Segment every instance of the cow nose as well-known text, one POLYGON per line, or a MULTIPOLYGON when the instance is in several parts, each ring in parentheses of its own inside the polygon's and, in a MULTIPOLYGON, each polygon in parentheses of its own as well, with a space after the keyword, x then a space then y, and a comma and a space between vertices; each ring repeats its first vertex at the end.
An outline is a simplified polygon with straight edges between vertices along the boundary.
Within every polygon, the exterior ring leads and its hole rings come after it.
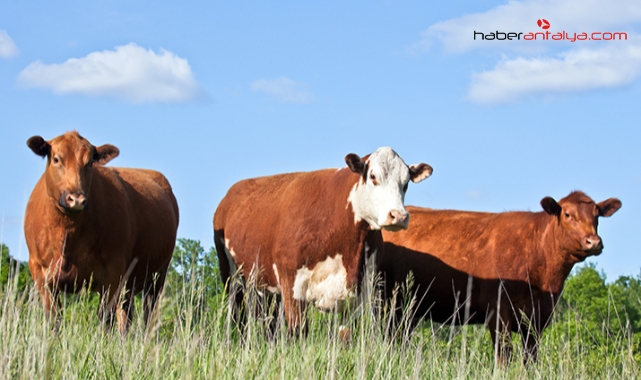
POLYGON ((582 247, 583 250, 588 251, 602 249, 602 243, 600 237, 596 235, 592 235, 592 236, 585 237, 583 238, 581 243, 582 247))
POLYGON ((391 226, 400 227, 407 229, 408 224, 409 220, 409 213, 406 211, 397 210, 393 210, 389 212, 387 224, 391 226))
POLYGON ((65 197, 65 203, 68 208, 74 210, 84 210, 87 204, 87 199, 83 191, 80 191, 75 193, 67 193, 65 197))

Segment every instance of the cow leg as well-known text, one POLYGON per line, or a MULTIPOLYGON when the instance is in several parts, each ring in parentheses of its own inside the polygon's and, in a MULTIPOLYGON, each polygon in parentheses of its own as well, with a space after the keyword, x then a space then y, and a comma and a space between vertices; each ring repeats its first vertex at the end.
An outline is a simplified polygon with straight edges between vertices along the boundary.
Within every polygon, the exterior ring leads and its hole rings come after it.
POLYGON ((143 300, 144 316, 145 322, 147 327, 149 327, 152 321, 155 316, 153 313, 156 307, 157 302, 164 287, 168 267, 160 271, 155 281, 152 279, 146 281, 143 288, 143 300))
POLYGON ((118 294, 124 294, 122 302, 118 302, 116 306, 116 316, 120 333, 124 335, 127 333, 130 327, 133 320, 134 312, 134 297, 136 290, 134 281, 128 281, 122 291, 123 293, 118 294))
POLYGON ((40 297, 47 319, 51 322, 53 327, 56 329, 58 328, 61 321, 61 315, 60 311, 62 306, 60 301, 58 289, 54 286, 49 286, 41 285, 38 289, 40 297))
POLYGON ((280 307, 280 302, 279 297, 273 294, 269 294, 266 298, 265 305, 265 315, 268 320, 267 332, 269 340, 275 340, 277 336, 278 332, 279 325, 280 307))
POLYGON ((293 294, 293 284, 290 284, 290 281, 281 278, 282 284, 282 299, 285 317, 287 322, 290 335, 295 336, 307 336, 306 310, 307 308, 307 303, 294 299, 293 294))
POLYGON ((524 349, 524 364, 528 365, 536 362, 538 350, 538 346, 539 336, 536 332, 523 330, 521 334, 522 341, 524 349))
MULTIPOLYGON (((118 301, 113 299, 113 295, 112 286, 103 287, 103 288, 100 294, 100 303, 98 313, 99 318, 102 323, 107 331, 110 330, 113 324, 114 309, 115 303, 118 301)), ((114 287, 118 287, 115 284, 114 287)))
POLYGON ((60 321, 59 311, 61 308, 61 304, 58 295, 58 291, 51 279, 47 280, 47 271, 43 268, 30 262, 29 267, 37 289, 46 315, 49 321, 51 321, 56 328, 60 321))
POLYGON ((127 317, 119 298, 121 290, 120 281, 112 282, 102 288, 99 309, 99 317, 104 326, 107 331, 111 330, 114 320, 115 315, 118 321, 119 329, 122 329, 125 325, 124 321, 125 321, 127 317))
POLYGON ((493 344, 495 356, 495 361, 497 365, 503 368, 507 367, 512 358, 512 351, 511 332, 509 319, 500 318, 496 316, 492 316, 489 320, 488 326, 493 344))
POLYGON ((547 323, 541 323, 541 321, 549 321, 550 314, 544 314, 542 319, 536 314, 539 310, 535 308, 531 314, 530 318, 524 318, 521 322, 521 328, 520 332, 524 350, 524 364, 527 365, 536 362, 538 349, 538 343, 539 343, 542 331, 547 323))
POLYGON ((243 287, 245 286, 242 274, 238 269, 225 244, 224 230, 214 230, 214 242, 219 263, 219 268, 222 281, 225 290, 228 296, 229 306, 228 304, 229 319, 237 324, 241 324, 244 319, 243 305, 244 297, 243 287))
POLYGON ((47 318, 52 319, 58 319, 61 306, 58 290, 54 287, 44 286, 43 285, 42 290, 39 290, 42 306, 44 307, 47 318))
POLYGON ((115 316, 120 333, 125 335, 131 323, 133 310, 133 306, 131 297, 127 296, 121 303, 119 299, 120 292, 115 291, 111 291, 113 284, 101 292, 100 303, 98 314, 100 320, 103 324, 106 331, 110 331, 113 326, 115 316))

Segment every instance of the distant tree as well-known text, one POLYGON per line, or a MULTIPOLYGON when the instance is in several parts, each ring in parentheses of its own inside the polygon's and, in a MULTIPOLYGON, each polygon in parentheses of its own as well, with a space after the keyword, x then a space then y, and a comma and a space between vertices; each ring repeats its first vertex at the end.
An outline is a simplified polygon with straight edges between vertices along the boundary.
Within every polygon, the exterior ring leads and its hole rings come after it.
POLYGON ((180 278, 180 282, 185 283, 198 282, 200 279, 205 257, 204 250, 199 241, 185 238, 179 238, 174 250, 169 274, 175 279, 180 278))
POLYGON ((29 270, 26 264, 15 259, 10 255, 9 248, 1 242, 0 245, 1 254, 0 259, 0 286, 4 289, 9 282, 15 281, 17 285, 17 290, 22 291, 31 282, 31 278, 29 270))
MULTIPOLYGON (((576 269, 566 282, 563 296, 558 306, 555 322, 550 326, 550 335, 555 336, 576 339, 584 342, 591 342, 593 349, 588 355, 594 355, 594 360, 598 360, 616 347, 617 342, 632 340, 632 353, 637 361, 641 364, 641 275, 636 277, 622 276, 612 283, 607 284, 605 273, 597 271, 595 264, 587 264, 576 269)), ((575 354, 586 354, 578 352, 575 354)))
POLYGON ((625 306, 625 313, 631 324, 632 331, 636 333, 641 333, 641 274, 636 277, 636 278, 628 276, 620 276, 614 283, 609 285, 612 292, 621 293, 619 297, 625 306))
POLYGON ((211 308, 218 305, 217 301, 222 292, 218 261, 215 249, 213 247, 206 251, 198 240, 181 238, 177 241, 167 278, 167 289, 165 293, 172 301, 172 305, 186 311, 190 309, 191 315, 185 317, 198 319, 203 308, 211 308))
POLYGON ((210 247, 210 249, 205 256, 203 262, 203 282, 206 287, 207 298, 212 299, 222 294, 223 290, 223 286, 220 275, 219 261, 215 247, 210 247))
POLYGON ((612 283, 606 285, 606 277, 604 273, 599 273, 594 264, 586 264, 585 266, 579 267, 575 273, 567 279, 561 307, 567 311, 572 310, 581 315, 583 321, 588 324, 588 329, 593 332, 600 329, 609 334, 614 334, 626 330, 630 332, 641 332, 641 279, 627 276, 622 276, 612 283))
POLYGON ((594 264, 590 263, 580 267, 567 279, 561 304, 562 310, 566 312, 574 311, 583 318, 585 322, 589 324, 588 330, 598 330, 604 321, 605 316, 608 314, 608 293, 605 281, 605 274, 597 272, 594 264))

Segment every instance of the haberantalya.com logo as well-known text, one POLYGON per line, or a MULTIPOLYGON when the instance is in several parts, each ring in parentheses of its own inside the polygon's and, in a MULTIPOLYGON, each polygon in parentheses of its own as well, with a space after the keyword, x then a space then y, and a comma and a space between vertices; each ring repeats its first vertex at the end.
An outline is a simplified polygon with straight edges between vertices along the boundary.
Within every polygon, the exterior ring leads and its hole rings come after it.
POLYGON ((572 42, 581 41, 596 41, 627 40, 628 36, 626 32, 572 32, 563 31, 553 32, 549 30, 551 26, 550 22, 545 19, 538 19, 536 23, 538 27, 545 31, 539 32, 508 32, 496 31, 487 33, 474 31, 474 40, 502 40, 507 40, 546 41, 550 40, 559 41, 568 41, 572 42))

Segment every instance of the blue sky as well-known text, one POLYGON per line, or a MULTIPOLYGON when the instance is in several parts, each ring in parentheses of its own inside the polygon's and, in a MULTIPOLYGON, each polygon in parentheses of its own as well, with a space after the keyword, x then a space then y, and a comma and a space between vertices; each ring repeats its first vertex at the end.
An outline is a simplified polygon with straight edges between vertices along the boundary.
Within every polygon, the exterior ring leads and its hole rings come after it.
POLYGON ((0 196, 1 238, 17 258, 25 260, 28 255, 22 234, 22 220, 28 196, 44 168, 44 162, 27 148, 26 140, 35 134, 50 139, 69 130, 77 130, 95 145, 110 143, 119 147, 122 154, 109 165, 151 168, 164 172, 172 184, 182 212, 178 236, 200 240, 206 248, 212 245, 212 215, 228 188, 239 179, 277 173, 343 166, 346 153, 368 154, 380 146, 391 146, 409 163, 425 162, 434 167, 433 177, 409 189, 405 203, 429 207, 491 211, 540 210, 539 200, 548 195, 558 200, 578 188, 597 201, 616 196, 624 202, 621 210, 599 224, 606 248, 601 256, 592 259, 610 278, 641 273, 641 251, 634 240, 641 234, 641 147, 641 3, 624 0, 602 1, 472 1, 437 4, 419 1, 354 3, 336 2, 168 2, 5 1, 0 6, 0 196), (551 33, 626 32, 627 41, 474 41, 473 32, 542 32, 536 20, 548 19, 551 33))

